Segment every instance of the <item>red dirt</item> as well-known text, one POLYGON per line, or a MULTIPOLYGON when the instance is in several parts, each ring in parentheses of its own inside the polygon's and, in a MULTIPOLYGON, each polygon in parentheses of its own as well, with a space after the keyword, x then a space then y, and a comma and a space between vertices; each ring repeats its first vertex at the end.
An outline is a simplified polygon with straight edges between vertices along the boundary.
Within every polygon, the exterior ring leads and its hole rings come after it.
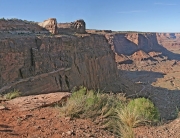
POLYGON ((59 138, 78 137, 76 138, 94 137, 98 138, 100 137, 109 138, 114 137, 110 133, 102 129, 91 121, 89 120, 84 120, 80 119, 70 120, 70 118, 63 118, 59 116, 59 112, 58 108, 52 107, 44 107, 46 108, 41 108, 30 111, 5 110, 0 110, 0 138, 59 138))
POLYGON ((173 120, 173 121, 159 126, 155 126, 153 127, 147 126, 135 128, 136 138, 180 138, 180 118, 175 119, 177 120, 173 120))
POLYGON ((112 134, 104 130, 90 120, 83 119, 73 119, 66 117, 60 117, 60 113, 59 109, 56 105, 61 102, 65 100, 71 93, 63 92, 56 92, 58 93, 53 93, 37 95, 28 96, 20 97, 7 101, 0 100, 1 109, 0 112, 1 116, 0 117, 0 138, 63 138, 74 137, 81 138, 90 137, 97 138, 101 137, 108 138, 113 137, 112 134))

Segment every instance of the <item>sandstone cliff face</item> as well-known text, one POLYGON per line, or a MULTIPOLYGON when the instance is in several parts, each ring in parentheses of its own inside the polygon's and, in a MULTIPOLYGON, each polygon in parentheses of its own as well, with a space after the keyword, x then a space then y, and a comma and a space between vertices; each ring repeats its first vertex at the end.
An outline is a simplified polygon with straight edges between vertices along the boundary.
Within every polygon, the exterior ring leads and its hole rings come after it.
MULTIPOLYGON (((122 54, 126 56, 130 56, 134 54, 134 56, 133 56, 134 58, 137 59, 138 57, 135 58, 135 55, 139 56, 142 56, 142 54, 139 53, 138 51, 140 51, 141 50, 141 53, 142 53, 142 51, 145 52, 143 55, 147 54, 146 57, 151 55, 148 55, 149 52, 154 52, 154 53, 161 53, 163 56, 167 56, 169 59, 180 59, 180 57, 177 54, 173 53, 167 49, 166 48, 166 41, 165 42, 162 42, 160 43, 160 37, 157 37, 157 34, 156 33, 139 33, 139 34, 135 33, 133 34, 133 33, 122 33, 122 34, 118 34, 117 32, 116 34, 110 34, 110 35, 108 34, 108 35, 106 35, 106 37, 109 40, 109 42, 111 42, 111 44, 113 48, 115 53, 117 53, 117 55, 122 55, 122 54), (136 54, 133 53, 136 53, 136 54)), ((141 57, 139 57, 140 59, 141 57)), ((166 39, 167 40, 167 38, 166 39)), ((180 46, 179 47, 180 48, 180 46)), ((144 56, 142 58, 143 58, 144 56)))
POLYGON ((113 82, 117 79, 117 69, 113 53, 106 39, 103 35, 86 35, 82 37, 70 36, 42 37, 26 36, 3 38, 0 39, 0 93, 5 93, 11 90, 16 89, 23 91, 24 95, 44 93, 59 91, 68 91, 75 86, 84 85, 90 88, 98 88, 108 90, 114 90, 118 91, 116 87, 111 87, 113 82))

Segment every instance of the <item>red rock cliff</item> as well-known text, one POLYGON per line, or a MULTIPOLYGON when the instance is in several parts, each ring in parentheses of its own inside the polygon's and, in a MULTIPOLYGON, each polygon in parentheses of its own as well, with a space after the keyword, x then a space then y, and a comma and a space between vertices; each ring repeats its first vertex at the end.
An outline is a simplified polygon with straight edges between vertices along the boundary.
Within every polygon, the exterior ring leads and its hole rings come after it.
POLYGON ((86 35, 82 36, 62 36, 48 37, 39 36, 41 37, 29 36, 14 36, 7 38, 0 38, 0 93, 4 93, 14 89, 17 89, 21 91, 26 95, 31 94, 46 93, 54 91, 68 91, 75 86, 84 85, 90 88, 98 88, 108 90, 113 90, 117 91, 118 89, 114 87, 111 87, 113 82, 117 79, 117 69, 116 64, 114 58, 114 54, 111 49, 106 39, 103 35, 86 35))
MULTIPOLYGON (((168 37, 167 39, 167 33, 165 37, 162 37, 162 33, 161 35, 157 35, 156 33, 116 33, 114 34, 106 34, 106 38, 108 39, 112 46, 114 51, 117 55, 124 55, 129 56, 135 53, 136 52, 141 51, 139 50, 146 52, 144 53, 155 52, 160 52, 165 56, 166 56, 170 59, 180 59, 180 57, 176 54, 171 52, 170 49, 173 49, 173 44, 175 45, 172 39, 174 38, 169 38, 172 40, 170 42, 168 37)), ((180 43, 176 42, 176 48, 179 48, 180 50, 180 43)), ((172 37, 172 35, 170 36, 172 37)), ((177 34, 176 35, 177 37, 177 34)))

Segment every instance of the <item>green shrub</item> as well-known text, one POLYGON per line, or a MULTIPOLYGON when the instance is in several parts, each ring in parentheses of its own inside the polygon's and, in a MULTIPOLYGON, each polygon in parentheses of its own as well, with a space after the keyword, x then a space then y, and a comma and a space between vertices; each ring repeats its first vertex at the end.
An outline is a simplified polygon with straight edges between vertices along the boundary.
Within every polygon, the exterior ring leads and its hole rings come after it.
POLYGON ((136 127, 143 124, 147 122, 157 122, 159 119, 159 114, 157 109, 154 105, 149 99, 142 98, 138 98, 136 99, 130 100, 130 102, 126 104, 122 105, 124 106, 120 108, 117 108, 117 123, 115 124, 116 126, 116 133, 122 137, 125 138, 134 138, 135 136, 134 137, 133 127, 136 127))
POLYGON ((71 96, 64 105, 60 108, 60 112, 61 116, 66 116, 82 118, 90 118, 94 120, 94 122, 95 122, 101 125, 105 128, 113 129, 114 126, 112 125, 115 119, 114 120, 114 116, 116 116, 116 110, 117 106, 119 108, 121 107, 123 102, 119 99, 125 99, 123 94, 115 94, 117 95, 111 94, 104 94, 100 92, 97 92, 93 90, 89 90, 86 88, 82 86, 78 88, 76 88, 74 89, 71 96), (104 121, 99 121, 99 120, 103 120, 104 121))
POLYGON ((93 119, 94 122, 109 130, 115 134, 124 138, 134 138, 133 126, 134 127, 135 127, 143 123, 151 121, 157 121, 159 118, 159 114, 153 103, 149 100, 144 98, 139 98, 132 100, 131 99, 129 103, 124 95, 125 94, 107 94, 99 92, 97 92, 93 90, 89 90, 83 86, 79 87, 77 87, 72 90, 72 94, 65 104, 61 107, 60 106, 60 110, 61 116, 66 116, 82 118, 88 118, 93 119))
POLYGON ((132 110, 138 114, 142 120, 146 121, 147 122, 155 122, 159 121, 159 113, 157 109, 154 105, 149 99, 143 98, 139 98, 132 100, 128 103, 127 108, 130 108, 128 109, 132 110))
POLYGON ((17 97, 21 96, 21 92, 18 91, 20 90, 15 90, 13 91, 8 93, 3 96, 5 99, 13 99, 17 97))

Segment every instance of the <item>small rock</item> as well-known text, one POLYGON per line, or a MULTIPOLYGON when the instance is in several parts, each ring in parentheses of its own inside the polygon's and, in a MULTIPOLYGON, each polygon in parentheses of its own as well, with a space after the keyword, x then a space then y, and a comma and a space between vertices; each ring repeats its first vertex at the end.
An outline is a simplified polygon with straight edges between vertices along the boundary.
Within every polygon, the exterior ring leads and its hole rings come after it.
POLYGON ((95 135, 85 133, 86 137, 90 137, 93 138, 94 136, 95 135))
POLYGON ((65 136, 65 133, 63 131, 62 136, 65 136))
POLYGON ((71 117, 65 117, 66 122, 67 121, 70 121, 71 119, 71 117))
POLYGON ((72 129, 71 131, 67 131, 66 134, 70 136, 71 135, 75 135, 74 131, 72 129))
POLYGON ((69 136, 73 133, 71 131, 68 131, 66 132, 69 136))
POLYGON ((5 106, 1 105, 0 106, 0 110, 4 110, 7 109, 5 106))

